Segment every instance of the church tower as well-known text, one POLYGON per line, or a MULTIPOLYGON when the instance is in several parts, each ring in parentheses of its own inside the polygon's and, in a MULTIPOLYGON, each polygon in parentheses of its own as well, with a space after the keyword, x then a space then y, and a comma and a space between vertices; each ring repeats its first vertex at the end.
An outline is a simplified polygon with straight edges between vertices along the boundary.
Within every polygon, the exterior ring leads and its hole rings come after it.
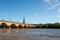
POLYGON ((25 17, 23 17, 23 24, 25 24, 25 17))

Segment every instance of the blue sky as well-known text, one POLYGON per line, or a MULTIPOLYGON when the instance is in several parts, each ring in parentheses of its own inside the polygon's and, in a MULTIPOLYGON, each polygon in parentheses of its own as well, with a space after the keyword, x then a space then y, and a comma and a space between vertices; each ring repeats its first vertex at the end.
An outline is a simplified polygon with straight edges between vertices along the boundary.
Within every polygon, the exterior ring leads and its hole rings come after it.
POLYGON ((17 22, 17 19, 20 23, 21 22, 23 21, 23 17, 25 17, 26 23, 35 23, 33 24, 38 23, 51 23, 60 22, 60 0, 0 0, 0 20, 13 21, 17 22))

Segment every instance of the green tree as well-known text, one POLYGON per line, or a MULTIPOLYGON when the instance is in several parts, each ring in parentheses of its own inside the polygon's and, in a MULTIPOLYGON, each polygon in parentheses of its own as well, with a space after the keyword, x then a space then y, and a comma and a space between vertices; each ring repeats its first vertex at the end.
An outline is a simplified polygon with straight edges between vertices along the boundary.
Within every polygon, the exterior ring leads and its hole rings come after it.
POLYGON ((55 28, 60 28, 60 23, 56 22, 57 23, 54 23, 55 28))

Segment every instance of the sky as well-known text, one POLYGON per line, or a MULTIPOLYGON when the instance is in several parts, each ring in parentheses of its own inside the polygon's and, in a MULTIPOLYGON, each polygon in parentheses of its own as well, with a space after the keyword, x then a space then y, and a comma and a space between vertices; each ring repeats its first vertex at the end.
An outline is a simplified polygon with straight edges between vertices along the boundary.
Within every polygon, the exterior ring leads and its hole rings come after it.
POLYGON ((0 0, 0 20, 3 20, 17 22, 21 22, 22 24, 23 20, 23 17, 25 17, 25 22, 31 24, 45 23, 51 23, 60 22, 60 0, 0 0))

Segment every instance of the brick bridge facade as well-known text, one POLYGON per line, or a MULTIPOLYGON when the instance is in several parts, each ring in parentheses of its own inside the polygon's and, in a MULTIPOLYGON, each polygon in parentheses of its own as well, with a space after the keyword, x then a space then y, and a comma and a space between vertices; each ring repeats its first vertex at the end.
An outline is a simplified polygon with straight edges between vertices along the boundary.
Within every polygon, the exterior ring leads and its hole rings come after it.
POLYGON ((34 25, 32 24, 25 24, 16 22, 6 21, 0 20, 0 25, 3 23, 7 24, 9 27, 10 29, 12 27, 10 27, 12 24, 16 25, 17 28, 19 28, 18 24, 19 25, 23 26, 22 27, 26 26, 27 28, 30 27, 34 27, 34 25))

